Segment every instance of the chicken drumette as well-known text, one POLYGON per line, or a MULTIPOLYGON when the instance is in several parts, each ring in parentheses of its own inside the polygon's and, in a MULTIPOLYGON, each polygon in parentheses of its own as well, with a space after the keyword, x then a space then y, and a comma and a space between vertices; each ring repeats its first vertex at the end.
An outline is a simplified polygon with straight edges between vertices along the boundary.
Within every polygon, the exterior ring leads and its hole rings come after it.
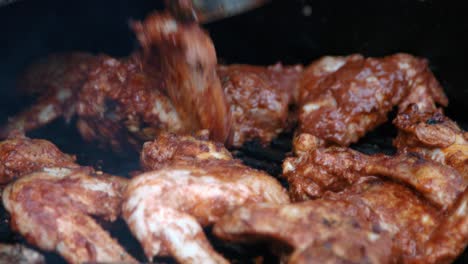
POLYGON ((310 133, 328 142, 346 146, 358 140, 367 132, 386 121, 388 112, 397 104, 402 111, 408 104, 416 103, 422 108, 432 108, 437 103, 444 105, 448 103, 441 87, 429 69, 426 60, 414 57, 407 54, 397 54, 382 58, 365 58, 360 55, 352 55, 345 57, 324 57, 314 62, 305 69, 300 83, 299 102, 299 132, 310 133))
POLYGON ((214 251, 205 236, 202 227, 211 225, 226 213, 240 206, 252 203, 265 202, 275 204, 289 203, 289 199, 285 191, 275 179, 264 173, 247 167, 237 160, 233 159, 229 152, 221 145, 198 138, 170 135, 162 135, 154 142, 146 143, 143 148, 142 155, 142 167, 152 171, 144 173, 131 180, 124 195, 123 216, 133 233, 141 243, 149 260, 156 255, 172 255, 181 263, 223 263, 227 262, 224 258, 214 251))
POLYGON ((44 250, 55 250, 71 263, 96 262, 125 262, 132 263, 136 262, 108 233, 101 228, 91 216, 99 217, 112 221, 119 217, 121 206, 121 194, 126 185, 127 180, 123 178, 104 174, 87 167, 82 167, 74 163, 74 158, 62 153, 52 144, 43 140, 32 140, 25 137, 16 136, 1 143, 0 150, 3 167, 0 174, 3 183, 19 178, 7 186, 3 191, 3 203, 6 209, 10 213, 12 229, 20 233, 31 243, 44 250))

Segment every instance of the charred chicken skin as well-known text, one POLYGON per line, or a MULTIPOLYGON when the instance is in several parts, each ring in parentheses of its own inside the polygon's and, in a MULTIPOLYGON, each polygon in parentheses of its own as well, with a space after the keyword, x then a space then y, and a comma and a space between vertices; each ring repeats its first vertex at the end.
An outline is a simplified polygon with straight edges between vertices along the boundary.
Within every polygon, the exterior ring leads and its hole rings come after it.
POLYGON ((403 110, 408 104, 416 103, 423 107, 434 107, 435 102, 446 106, 448 102, 441 87, 429 69, 426 60, 414 57, 407 54, 397 54, 382 58, 365 58, 360 55, 352 55, 345 57, 324 57, 314 62, 305 69, 300 83, 299 100, 299 132, 312 134, 328 142, 346 146, 355 142, 366 133, 387 120, 387 115, 396 104, 403 110))
POLYGON ((399 114, 393 122, 399 130, 398 137, 394 140, 394 144, 401 153, 416 153, 429 160, 433 160, 440 163, 448 165, 454 168, 468 181, 468 133, 464 131, 453 121, 444 115, 441 109, 427 110, 429 109, 422 109, 417 105, 410 105, 407 109, 399 114))
POLYGON ((11 228, 22 235, 32 244, 46 251, 56 251, 60 254, 70 263, 97 262, 121 262, 132 263, 136 262, 111 236, 96 223, 92 216, 112 221, 120 215, 122 192, 128 182, 124 178, 103 174, 88 167, 81 167, 74 162, 74 158, 62 153, 52 144, 43 140, 34 140, 23 137, 9 139, 1 143, 2 159, 7 158, 8 162, 2 163, 8 166, 2 170, 0 175, 4 183, 8 180, 18 179, 7 186, 3 191, 3 203, 11 218, 11 228))
POLYGON ((182 263, 227 263, 225 259, 213 250, 201 228, 212 224, 229 211, 247 204, 263 202, 275 204, 288 203, 289 199, 285 191, 275 179, 264 173, 247 167, 237 160, 233 159, 229 153, 222 145, 196 138, 185 136, 168 135, 161 135, 155 142, 145 143, 142 153, 142 167, 153 170, 137 176, 131 180, 124 195, 123 216, 132 232, 141 243, 149 260, 158 255, 171 255, 178 261, 182 263))

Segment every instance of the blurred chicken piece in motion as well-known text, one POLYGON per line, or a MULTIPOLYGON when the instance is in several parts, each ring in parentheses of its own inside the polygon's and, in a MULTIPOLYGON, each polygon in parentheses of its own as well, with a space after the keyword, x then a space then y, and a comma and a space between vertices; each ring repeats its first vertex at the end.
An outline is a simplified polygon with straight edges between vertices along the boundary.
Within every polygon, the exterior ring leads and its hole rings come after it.
POLYGON ((160 70, 165 81, 168 95, 177 110, 183 122, 187 124, 191 131, 197 131, 201 129, 208 129, 213 139, 219 142, 225 142, 229 134, 231 117, 226 99, 216 72, 217 60, 215 48, 207 33, 201 29, 197 23, 192 21, 178 21, 168 13, 152 13, 142 22, 133 23, 133 28, 143 49, 143 62, 150 68, 155 67, 160 70))
POLYGON ((464 131, 453 121, 444 115, 441 109, 426 111, 415 105, 409 105, 405 111, 399 113, 393 122, 399 130, 398 137, 394 140, 394 144, 401 153, 416 153, 429 160, 433 160, 440 163, 448 165, 454 168, 468 181, 468 133, 464 131))
POLYGON ((291 126, 290 114, 289 107, 296 102, 298 87, 298 81, 300 78, 302 70, 301 66, 285 66, 278 64, 267 67, 244 65, 220 65, 217 70, 232 116, 232 123, 228 145, 239 147, 244 143, 248 141, 257 140, 264 144, 268 144, 280 133, 291 126))
POLYGON ((50 251, 55 250, 71 263, 96 262, 136 262, 108 233, 101 228, 91 216, 99 217, 113 221, 119 216, 121 207, 121 194, 126 185, 127 179, 103 174, 88 167, 81 167, 74 162, 74 158, 61 152, 51 143, 44 140, 30 139, 19 135, 15 138, 11 138, 1 143, 0 147, 2 154, 1 158, 7 160, 2 166, 7 165, 0 173, 3 182, 17 180, 10 183, 3 191, 3 205, 10 214, 12 229, 23 235, 28 242, 44 250, 50 251))
POLYGON ((0 244, 0 263, 5 263, 28 264, 46 264, 44 257, 39 253, 22 245, 18 244, 0 244))
POLYGON ((368 176, 382 176, 387 179, 403 183, 415 189, 429 201, 435 205, 444 208, 450 207, 464 190, 468 182, 454 169, 448 166, 412 155, 403 153, 393 156, 389 156, 381 154, 367 155, 348 148, 334 146, 326 148, 320 146, 314 136, 307 134, 300 134, 294 142, 294 148, 301 150, 296 152, 298 157, 291 157, 286 159, 283 164, 283 174, 289 183, 291 197, 295 200, 303 200, 320 197, 327 191, 339 192, 368 176), (310 149, 306 149, 308 144, 310 149))
POLYGON ((187 136, 161 135, 156 141, 145 144, 142 153, 142 165, 146 170, 153 169, 132 179, 127 188, 124 196, 123 211, 123 216, 133 233, 141 243, 149 260, 156 255, 164 256, 171 255, 178 261, 182 263, 226 263, 225 259, 213 250, 205 236, 202 227, 211 225, 226 213, 238 207, 253 203, 263 202, 277 204, 288 203, 289 199, 286 192, 276 180, 263 172, 252 169, 233 159, 227 150, 219 144, 187 136))
POLYGON ((344 57, 336 57, 326 56, 314 62, 305 69, 300 85, 299 100, 299 132, 311 134, 329 142, 345 146, 355 142, 366 133, 387 120, 387 115, 397 104, 403 111, 410 103, 416 103, 422 108, 428 109, 435 108, 435 102, 446 106, 448 101, 439 84, 429 69, 426 60, 406 54, 397 54, 381 58, 365 58, 357 54, 344 57))

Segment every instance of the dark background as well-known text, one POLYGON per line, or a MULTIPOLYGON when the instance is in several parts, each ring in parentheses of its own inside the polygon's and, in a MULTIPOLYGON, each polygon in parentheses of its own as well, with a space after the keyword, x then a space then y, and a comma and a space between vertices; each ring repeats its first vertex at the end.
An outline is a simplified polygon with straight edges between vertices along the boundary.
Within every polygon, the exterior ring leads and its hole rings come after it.
MULTIPOLYGON (((446 113, 464 126, 468 121, 468 68, 466 64, 468 57, 468 15, 462 1, 385 0, 381 1, 273 0, 270 4, 247 14, 205 25, 214 42, 221 62, 226 63, 270 64, 280 61, 287 64, 300 63, 306 64, 323 55, 346 55, 352 53, 362 53, 368 56, 382 56, 398 52, 406 52, 428 58, 432 69, 444 87, 451 103, 446 113)), ((162 8, 162 1, 154 0, 82 0, 74 1, 52 0, 24 0, 0 8, 0 124, 4 123, 6 118, 31 103, 34 99, 17 96, 15 92, 15 80, 22 69, 33 60, 53 52, 80 50, 117 56, 125 56, 139 46, 128 26, 130 19, 140 19, 153 10, 162 8)), ((138 157, 135 153, 113 154, 82 142, 73 126, 66 126, 60 119, 45 128, 32 132, 30 136, 50 139, 66 152, 76 153, 80 162, 102 168, 108 172, 123 175, 138 167, 138 157)), ((5 229, 0 229, 0 241, 17 241, 17 237, 5 229)), ((133 240, 122 243, 134 244, 133 240)), ((52 256, 53 261, 60 258, 52 256)))

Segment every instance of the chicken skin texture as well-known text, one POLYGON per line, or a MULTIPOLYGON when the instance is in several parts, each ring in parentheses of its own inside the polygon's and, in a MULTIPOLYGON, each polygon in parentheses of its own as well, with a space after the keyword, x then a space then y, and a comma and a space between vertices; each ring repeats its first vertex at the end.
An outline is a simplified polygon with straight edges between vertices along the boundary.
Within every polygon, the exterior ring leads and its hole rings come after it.
POLYGON ((0 244, 0 263, 6 263, 29 264, 45 264, 46 262, 44 257, 39 253, 22 245, 16 244, 0 244))
POLYGON ((102 174, 88 167, 81 167, 74 162, 74 158, 61 152, 51 143, 44 140, 29 139, 24 136, 10 139, 1 143, 2 158, 6 158, 7 162, 1 163, 8 166, 1 172, 2 181, 18 179, 10 183, 3 191, 3 203, 6 210, 10 213, 12 229, 24 236, 28 242, 46 251, 56 251, 60 254, 70 263, 96 262, 116 262, 120 261, 132 263, 136 262, 113 238, 96 223, 92 216, 114 221, 120 214, 122 194, 127 182, 125 178, 102 174))
POLYGON ((402 252, 402 263, 437 263, 453 261, 463 250, 468 242, 468 218, 466 212, 467 180, 456 169, 433 160, 426 160, 421 156, 409 153, 400 153, 394 156, 388 156, 380 154, 369 156, 350 149, 335 146, 323 148, 324 142, 309 134, 301 134, 294 140, 297 157, 286 159, 283 165, 283 173, 288 180, 293 200, 300 201, 316 198, 336 199, 340 201, 344 199, 355 204, 364 204, 377 215, 381 222, 381 228, 390 234, 397 249, 402 252), (381 181, 375 178, 381 176, 381 181))
POLYGON ((433 160, 440 163, 448 165, 456 169, 464 178, 468 182, 468 133, 464 131, 453 121, 444 115, 441 109, 435 109, 432 111, 421 110, 417 105, 410 105, 407 109, 399 114, 393 122, 399 130, 398 137, 394 140, 394 144, 401 153, 416 153, 429 160, 433 160))
POLYGON ((190 162, 194 163, 207 160, 221 160, 232 161, 234 160, 231 154, 222 144, 208 140, 208 131, 204 130, 193 136, 180 136, 173 134, 165 133, 160 135, 156 140, 144 143, 140 158, 142 170, 148 171, 157 170, 174 163, 190 162))
POLYGON ((420 264, 427 263, 451 263, 464 252, 468 244, 468 190, 465 191, 450 211, 446 212, 446 216, 441 220, 437 229, 432 233, 430 238, 426 243, 421 253, 415 257, 409 258, 407 262, 420 264))
POLYGON ((288 203, 289 199, 286 192, 274 178, 262 172, 249 168, 233 158, 223 147, 212 142, 187 136, 162 135, 154 142, 144 144, 142 155, 142 163, 144 168, 153 170, 137 176, 131 180, 124 195, 123 210, 123 216, 130 229, 140 242, 149 260, 156 255, 164 256, 171 255, 181 263, 228 263, 225 259, 213 250, 203 232, 202 227, 211 225, 229 211, 247 204, 264 202, 275 204, 288 203), (152 161, 158 164, 151 165, 152 161))
MULTIPOLYGON (((266 241, 275 241, 293 249, 288 263, 314 263, 319 260, 326 263, 451 263, 463 250, 467 242, 466 191, 446 214, 441 214, 439 210, 407 188, 399 184, 380 180, 373 177, 369 177, 339 193, 330 193, 319 199, 284 205, 266 205, 257 204, 239 208, 228 214, 215 224, 214 233, 222 239, 239 242, 266 241)), ((286 248, 282 253, 289 254, 286 248)))
POLYGON ((267 241, 282 245, 280 252, 274 252, 289 255, 287 263, 327 263, 392 263, 397 259, 390 237, 387 232, 380 228, 377 216, 363 205, 353 203, 346 200, 328 199, 320 199, 311 201, 283 205, 263 204, 252 204, 237 209, 227 214, 216 223, 213 230, 215 235, 227 241, 242 242, 267 241))
POLYGON ((460 194, 456 202, 446 210, 442 210, 435 208, 406 188, 401 185, 377 181, 372 181, 364 184, 355 185, 341 193, 329 193, 330 199, 345 199, 349 201, 362 202, 378 215, 384 230, 390 233, 393 239, 394 245, 402 254, 400 262, 405 263, 451 263, 462 253, 468 243, 468 222, 467 211, 468 194, 467 190, 460 194))
POLYGON ((284 66, 277 64, 268 67, 264 67, 247 65, 222 65, 217 68, 217 72, 222 84, 232 116, 232 121, 230 137, 227 143, 232 146, 241 147, 244 142, 256 139, 264 144, 268 143, 284 130, 288 128, 290 115, 289 108, 296 101, 298 89, 298 81, 300 78, 302 70, 302 66, 284 66))
POLYGON ((411 103, 417 103, 423 107, 434 107, 435 103, 447 105, 448 101, 441 87, 429 69, 426 60, 414 57, 407 54, 397 54, 381 58, 365 58, 360 55, 352 55, 345 57, 324 57, 314 62, 305 69, 300 83, 299 100, 299 124, 298 133, 309 133, 328 142, 346 146, 355 142, 366 133, 387 120, 387 114, 398 104, 401 110, 411 103))
POLYGON ((140 148, 142 142, 153 139, 163 131, 182 133, 189 131, 189 127, 184 124, 176 110, 165 93, 161 78, 158 73, 148 74, 143 67, 140 54, 134 53, 130 58, 118 60, 104 55, 99 56, 97 66, 89 72, 88 80, 83 86, 78 96, 77 109, 78 120, 77 125, 82 136, 88 140, 97 140, 104 145, 109 144, 114 150, 120 150, 129 144, 136 149, 140 148))
POLYGON ((229 108, 216 72, 217 60, 215 48, 207 33, 203 31, 196 22, 178 21, 168 13, 152 13, 144 21, 134 23, 133 28, 143 49, 143 62, 151 67, 156 67, 160 69, 165 81, 168 95, 184 123, 187 123, 192 132, 202 129, 208 129, 213 140, 225 143, 230 129, 230 115, 229 108))
POLYGON ((75 157, 62 153, 55 145, 48 141, 39 139, 30 139, 21 134, 17 133, 18 134, 13 134, 6 140, 0 142, 0 184, 6 184, 18 178, 28 174, 42 169, 46 167, 62 167, 75 168, 79 167, 75 162, 75 157))
MULTIPOLYGON (((86 67, 79 63, 87 73, 74 78, 76 71, 67 71, 62 74, 71 76, 60 78, 67 80, 66 86, 51 85, 43 86, 44 91, 34 106, 15 117, 11 118, 8 125, 0 129, 0 136, 5 137, 14 130, 18 130, 26 132, 44 125, 57 118, 62 117, 68 119, 77 115, 77 126, 80 133, 86 140, 99 142, 103 147, 110 147, 116 151, 120 151, 129 146, 139 149, 142 142, 152 139, 161 131, 182 132, 186 129, 174 107, 165 93, 161 78, 153 77, 157 74, 148 74, 143 70, 140 53, 136 53, 129 57, 121 59, 115 59, 105 55, 96 56, 89 60, 86 67)), ((69 62, 63 59, 59 60, 53 56, 45 62, 31 69, 38 72, 52 71, 61 62, 65 68, 69 62)), ((47 75, 43 74, 44 78, 56 76, 51 72, 47 75)), ((52 82, 45 80, 42 82, 47 83, 52 82)), ((30 78, 26 74, 23 78, 30 78)), ((72 57, 73 53, 67 56, 72 57)), ((26 72, 30 75, 34 73, 26 72)))
POLYGON ((298 152, 299 156, 287 158, 283 164, 283 176, 288 180, 290 188, 290 194, 294 201, 320 197, 327 191, 339 192, 359 181, 362 178, 370 175, 379 176, 405 184, 415 189, 429 201, 435 205, 444 208, 450 207, 465 189, 467 183, 457 171, 451 167, 413 155, 404 153, 393 156, 389 156, 381 154, 371 155, 366 155, 348 148, 334 146, 326 148, 310 144, 314 137, 307 134, 301 134, 294 143, 302 152, 298 152), (313 147, 308 151, 304 151, 304 146, 309 144, 313 147))
POLYGON ((106 231, 101 228, 91 216, 96 216, 112 221, 116 219, 120 212, 121 200, 121 193, 126 183, 120 178, 106 175, 97 177, 91 169, 87 168, 70 169, 66 168, 44 168, 43 170, 26 175, 6 187, 3 193, 3 202, 6 209, 11 214, 11 225, 13 229, 21 234, 31 243, 44 250, 50 251, 55 250, 70 263, 99 262, 122 262, 137 263, 106 231))

